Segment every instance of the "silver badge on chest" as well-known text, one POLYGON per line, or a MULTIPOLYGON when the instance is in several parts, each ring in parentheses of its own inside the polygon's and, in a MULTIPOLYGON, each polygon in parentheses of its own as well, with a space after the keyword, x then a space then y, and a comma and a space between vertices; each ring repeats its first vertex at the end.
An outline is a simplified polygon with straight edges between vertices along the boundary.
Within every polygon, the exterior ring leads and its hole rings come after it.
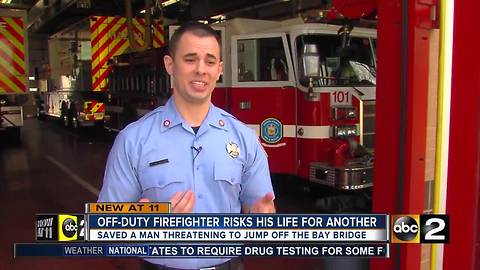
POLYGON ((240 152, 239 146, 237 144, 233 142, 228 142, 226 146, 227 153, 233 158, 237 158, 239 156, 240 152))

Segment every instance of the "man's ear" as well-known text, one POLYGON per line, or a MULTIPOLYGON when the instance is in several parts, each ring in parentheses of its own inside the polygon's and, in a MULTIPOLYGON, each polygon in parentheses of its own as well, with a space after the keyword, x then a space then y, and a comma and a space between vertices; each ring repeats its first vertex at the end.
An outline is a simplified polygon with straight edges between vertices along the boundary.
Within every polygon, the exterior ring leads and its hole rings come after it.
POLYGON ((163 61, 164 59, 164 62, 165 68, 169 75, 172 75, 173 71, 173 60, 171 56, 167 55, 165 55, 163 61))
POLYGON ((224 66, 224 62, 222 61, 220 61, 219 66, 219 72, 217 78, 217 82, 220 78, 220 77, 223 73, 224 66))

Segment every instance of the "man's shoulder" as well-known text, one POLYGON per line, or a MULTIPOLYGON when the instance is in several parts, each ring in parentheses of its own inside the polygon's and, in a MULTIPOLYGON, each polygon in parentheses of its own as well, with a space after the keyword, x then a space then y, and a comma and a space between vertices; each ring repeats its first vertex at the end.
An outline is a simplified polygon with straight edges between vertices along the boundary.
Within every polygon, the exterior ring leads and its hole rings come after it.
POLYGON ((215 106, 214 107, 218 112, 221 115, 225 117, 230 118, 236 119, 236 117, 235 117, 226 111, 219 107, 215 106))
POLYGON ((220 115, 227 121, 234 130, 244 135, 251 136, 256 136, 254 130, 253 130, 246 124, 238 119, 233 115, 220 108, 216 107, 219 111, 220 115))

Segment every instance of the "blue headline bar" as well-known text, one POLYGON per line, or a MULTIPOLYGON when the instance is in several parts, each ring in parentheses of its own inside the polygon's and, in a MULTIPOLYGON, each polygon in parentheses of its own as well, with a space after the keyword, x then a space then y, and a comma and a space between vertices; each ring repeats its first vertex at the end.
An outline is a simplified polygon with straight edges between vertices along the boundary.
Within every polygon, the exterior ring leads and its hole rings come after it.
POLYGON ((387 215, 374 214, 370 215, 361 214, 357 215, 322 215, 318 214, 302 215, 287 215, 283 214, 267 215, 225 214, 198 214, 194 215, 156 214, 88 214, 88 225, 90 229, 103 229, 114 228, 118 229, 151 228, 180 228, 198 229, 202 228, 217 229, 224 229, 228 228, 241 229, 253 229, 260 228, 283 229, 301 228, 308 229, 386 229, 387 219, 387 215))

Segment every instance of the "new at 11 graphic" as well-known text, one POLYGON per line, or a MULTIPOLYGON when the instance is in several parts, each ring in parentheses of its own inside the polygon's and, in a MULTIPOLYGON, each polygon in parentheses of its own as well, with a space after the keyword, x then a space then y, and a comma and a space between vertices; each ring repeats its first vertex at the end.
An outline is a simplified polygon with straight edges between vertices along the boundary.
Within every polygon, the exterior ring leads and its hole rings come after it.
POLYGON ((394 243, 449 243, 449 215, 392 215, 391 242, 394 243))
POLYGON ((37 214, 36 217, 36 241, 85 241, 85 218, 83 214, 37 214))

